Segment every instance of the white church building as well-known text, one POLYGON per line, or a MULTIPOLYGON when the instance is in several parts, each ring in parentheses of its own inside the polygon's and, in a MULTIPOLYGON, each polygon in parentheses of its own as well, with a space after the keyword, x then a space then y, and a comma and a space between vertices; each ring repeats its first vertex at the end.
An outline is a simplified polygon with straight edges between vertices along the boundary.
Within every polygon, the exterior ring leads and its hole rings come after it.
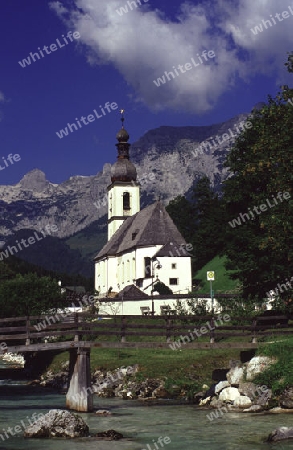
POLYGON ((95 288, 99 293, 99 297, 110 299, 103 301, 100 313, 139 314, 148 309, 155 314, 162 312, 162 306, 174 307, 174 299, 150 301, 158 292, 154 291, 154 285, 159 281, 165 284, 173 293, 188 294, 192 289, 191 256, 190 251, 193 246, 187 244, 175 225, 162 203, 158 200, 140 211, 140 186, 137 180, 136 168, 129 159, 129 136, 123 125, 124 117, 122 116, 122 127, 116 136, 117 140, 118 157, 111 169, 111 183, 108 187, 108 241, 95 258, 95 288), (133 299, 126 297, 131 291, 133 299))

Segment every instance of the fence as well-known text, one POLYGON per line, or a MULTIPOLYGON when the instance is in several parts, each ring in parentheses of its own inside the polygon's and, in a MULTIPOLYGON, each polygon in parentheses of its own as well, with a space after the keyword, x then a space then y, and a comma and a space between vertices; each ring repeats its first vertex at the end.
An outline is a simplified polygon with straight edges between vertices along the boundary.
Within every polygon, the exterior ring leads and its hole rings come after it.
POLYGON ((82 313, 73 313, 65 319, 51 323, 57 316, 43 316, 19 317, 0 319, 0 342, 6 342, 9 350, 9 345, 34 344, 48 340, 65 341, 105 341, 132 342, 137 341, 170 342, 175 339, 193 335, 193 340, 197 340, 213 342, 238 338, 243 342, 247 341, 257 342, 257 338, 268 335, 287 335, 292 333, 293 323, 289 322, 293 317, 289 315, 265 316, 260 315, 253 318, 234 317, 229 323, 218 316, 207 315, 203 316, 186 315, 182 316, 176 315, 146 316, 108 316, 96 314, 82 313), (238 323, 242 325, 234 325, 230 323, 238 323))

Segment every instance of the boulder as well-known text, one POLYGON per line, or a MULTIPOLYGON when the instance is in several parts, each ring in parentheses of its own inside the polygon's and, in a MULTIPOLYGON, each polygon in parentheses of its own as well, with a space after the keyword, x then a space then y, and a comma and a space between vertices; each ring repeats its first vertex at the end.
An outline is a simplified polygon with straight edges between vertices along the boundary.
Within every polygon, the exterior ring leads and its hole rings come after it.
POLYGON ((270 409, 269 408, 268 412, 274 414, 282 414, 286 413, 291 414, 293 413, 293 409, 287 409, 279 407, 275 407, 270 409))
POLYGON ((161 384, 161 385, 152 392, 152 397, 159 398, 164 398, 162 399, 170 398, 171 396, 169 392, 165 389, 164 385, 161 384))
POLYGON ((266 369, 272 364, 276 361, 275 360, 269 357, 263 356, 255 356, 247 363, 246 372, 246 377, 247 381, 252 381, 256 376, 257 375, 261 373, 266 369))
POLYGON ((209 403, 211 399, 210 395, 209 397, 207 397, 201 400, 199 404, 199 406, 203 406, 209 404, 209 403))
POLYGON ((271 432, 269 435, 267 440, 270 442, 274 442, 282 440, 291 439, 293 438, 293 427, 279 427, 271 432))
POLYGON ((123 438, 123 435, 120 433, 116 431, 111 429, 104 432, 100 432, 96 434, 95 433, 95 437, 99 437, 100 439, 107 440, 118 440, 123 438))
POLYGON ((95 395, 96 394, 100 397, 108 398, 115 397, 115 393, 114 388, 106 387, 101 389, 99 388, 96 389, 94 385, 93 387, 95 395))
POLYGON ((233 406, 236 407, 243 409, 248 408, 252 405, 252 403, 249 397, 245 396, 240 396, 235 399, 233 406))
POLYGON ((98 410, 94 413, 97 415, 102 416, 110 416, 113 414, 108 410, 98 410))
POLYGON ((240 398, 240 393, 238 389, 234 387, 227 387, 220 392, 219 396, 219 400, 223 401, 224 402, 234 402, 239 396, 240 398))
POLYGON ((265 387, 266 389, 262 391, 256 399, 255 403, 263 407, 268 405, 269 401, 272 397, 272 390, 267 388, 265 385, 265 387))
POLYGON ((238 367, 241 367, 241 361, 239 360, 230 360, 229 363, 230 370, 231 369, 238 367))
POLYGON ((195 404, 199 404, 202 399, 203 399, 204 395, 205 394, 201 391, 202 392, 198 392, 194 394, 194 402, 195 404))
POLYGON ((219 394, 222 390, 228 387, 230 387, 230 383, 227 381, 221 381, 217 384, 216 385, 214 390, 215 394, 219 394))
POLYGON ((89 435, 89 427, 80 416, 65 410, 54 409, 49 411, 47 414, 43 415, 31 425, 24 430, 24 437, 42 438, 59 437, 72 438, 81 437, 85 437, 89 435))
POLYGON ((244 372, 244 371, 242 367, 235 367, 230 369, 226 376, 228 381, 231 385, 239 385, 242 380, 243 382, 244 372))
POLYGON ((292 409, 293 407, 293 388, 287 388, 282 394, 280 398, 280 406, 283 408, 288 409, 292 409))
POLYGON ((204 398, 209 397, 213 397, 215 394, 215 388, 216 384, 212 384, 209 389, 205 392, 204 398))
POLYGON ((259 405, 253 405, 248 408, 243 410, 244 413, 255 413, 262 412, 263 410, 263 408, 259 405))
POLYGON ((239 385, 238 389, 241 395, 243 395, 248 396, 252 401, 255 397, 256 393, 257 385, 251 382, 241 382, 239 385))
POLYGON ((224 406, 225 404, 220 400, 216 397, 213 397, 213 398, 210 403, 210 406, 213 408, 218 409, 224 406))

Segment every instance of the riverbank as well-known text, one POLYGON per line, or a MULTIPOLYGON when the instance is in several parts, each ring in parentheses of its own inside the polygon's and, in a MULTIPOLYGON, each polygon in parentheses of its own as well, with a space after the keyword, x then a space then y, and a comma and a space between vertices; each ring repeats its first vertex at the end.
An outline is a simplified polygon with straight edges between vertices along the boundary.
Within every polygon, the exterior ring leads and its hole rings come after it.
MULTIPOLYGON (((278 359, 274 353, 283 353, 291 344, 290 340, 266 345, 261 352, 268 353, 268 348, 271 356, 253 358, 256 350, 241 351, 234 349, 224 349, 194 350, 186 349, 171 351, 167 349, 92 349, 91 356, 91 367, 93 392, 99 397, 117 397, 125 399, 136 399, 149 402, 165 399, 170 399, 198 404, 225 412, 241 411, 256 412, 267 411, 276 407, 281 408, 272 412, 287 412, 293 408, 293 391, 289 390, 290 383, 283 386, 283 390, 270 388, 277 383, 271 376, 266 378, 264 370, 269 368, 268 360, 276 362, 278 359), (253 382, 256 375, 261 376, 260 381, 253 382)), ((63 352, 53 358, 46 371, 33 383, 42 386, 54 387, 63 392, 67 391, 68 377, 68 352, 63 352)), ((291 353, 286 355, 290 364, 291 353)), ((280 366, 285 367, 284 360, 280 366)))
MULTIPOLYGON (((198 391, 202 390, 203 385, 209 386, 212 382, 212 373, 215 368, 221 367, 225 368, 229 366, 230 359, 235 359, 239 358, 239 350, 232 349, 192 350, 182 348, 182 350, 160 349, 92 349, 91 354, 91 365, 92 381, 95 382, 100 370, 105 378, 108 372, 114 371, 122 367, 136 367, 135 376, 130 378, 128 382, 144 383, 147 379, 154 391, 163 382, 166 390, 171 398, 186 398, 190 401, 198 391)), ((68 363, 68 352, 63 352, 54 357, 42 374, 44 378, 50 378, 54 373, 61 389, 66 381, 65 374, 68 363)))

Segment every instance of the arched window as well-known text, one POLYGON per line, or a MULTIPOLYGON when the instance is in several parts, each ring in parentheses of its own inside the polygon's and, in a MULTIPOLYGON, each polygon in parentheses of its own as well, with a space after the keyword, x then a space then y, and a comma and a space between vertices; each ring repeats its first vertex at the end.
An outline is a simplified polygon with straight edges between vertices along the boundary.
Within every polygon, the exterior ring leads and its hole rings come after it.
POLYGON ((130 196, 129 192, 124 192, 123 195, 123 210, 130 210, 130 196))

